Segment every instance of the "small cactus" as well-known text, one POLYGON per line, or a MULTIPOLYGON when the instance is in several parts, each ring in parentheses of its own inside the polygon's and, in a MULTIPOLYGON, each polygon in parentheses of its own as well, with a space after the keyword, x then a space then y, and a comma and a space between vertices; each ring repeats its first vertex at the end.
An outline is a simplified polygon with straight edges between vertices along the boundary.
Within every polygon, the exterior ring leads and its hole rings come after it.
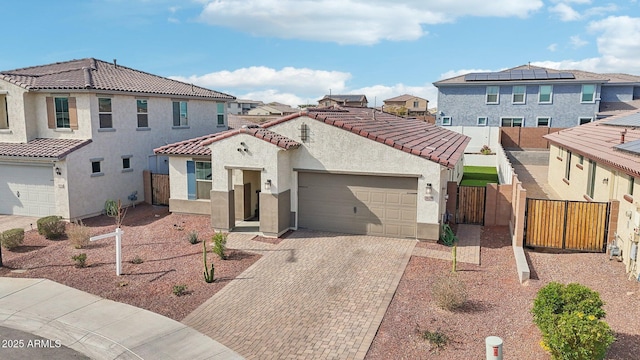
POLYGON ((209 268, 207 262, 207 250, 206 241, 203 241, 203 251, 204 273, 204 278, 206 283, 210 283, 214 282, 215 278, 214 277, 214 265, 212 262, 210 269, 209 268))

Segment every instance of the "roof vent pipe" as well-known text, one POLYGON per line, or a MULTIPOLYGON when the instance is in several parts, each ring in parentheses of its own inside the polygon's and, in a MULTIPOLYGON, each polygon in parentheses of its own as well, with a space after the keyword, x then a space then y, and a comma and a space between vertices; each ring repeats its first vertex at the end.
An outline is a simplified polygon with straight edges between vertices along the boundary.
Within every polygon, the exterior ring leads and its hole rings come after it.
POLYGON ((625 137, 627 130, 626 128, 625 130, 621 132, 621 134, 620 143, 623 144, 625 143, 625 137))
POLYGON ((115 68, 117 68, 117 59, 113 59, 113 63, 115 68))

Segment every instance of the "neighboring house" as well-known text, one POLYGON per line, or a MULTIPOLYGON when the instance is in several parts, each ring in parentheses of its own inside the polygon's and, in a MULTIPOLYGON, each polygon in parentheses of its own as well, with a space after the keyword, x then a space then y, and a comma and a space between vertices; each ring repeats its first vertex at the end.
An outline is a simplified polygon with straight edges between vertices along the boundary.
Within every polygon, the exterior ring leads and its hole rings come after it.
POLYGON ((229 95, 136 70, 119 65, 91 58, 0 72, 0 173, 0 214, 28 215, 33 216, 58 215, 68 219, 81 218, 101 213, 107 199, 121 199, 126 206, 143 200, 143 170, 168 171, 167 159, 158 157, 152 152, 155 147, 192 137, 227 130, 226 102, 235 99, 229 95))
POLYGON ((213 227, 224 232, 233 229, 237 221, 259 217, 260 231, 269 236, 276 236, 290 229, 305 228, 338 232, 424 239, 438 239, 441 220, 445 213, 447 181, 460 181, 462 176, 463 154, 469 138, 461 134, 414 119, 406 119, 367 108, 310 109, 259 126, 255 125, 164 146, 155 150, 156 154, 169 156, 171 193, 170 198, 170 211, 191 213, 210 214, 213 227))
POLYGON ((238 100, 228 102, 228 109, 226 113, 236 115, 247 115, 251 109, 254 109, 259 106, 263 105, 263 101, 258 101, 242 99, 236 99, 238 100))
MULTIPOLYGON (((638 244, 640 228, 640 111, 614 116, 588 124, 563 130, 544 136, 551 144, 549 163, 548 181, 550 186, 567 200, 607 202, 612 199, 619 201, 619 208, 612 207, 610 216, 617 217, 617 229, 613 229, 617 235, 617 244, 622 250, 622 255, 628 271, 634 265, 630 260, 632 242, 638 244)), ((637 267, 633 276, 639 276, 637 267)))
POLYGON ((257 116, 267 116, 271 115, 284 116, 292 114, 297 112, 300 110, 292 108, 288 105, 283 104, 275 102, 270 104, 262 105, 248 111, 248 115, 257 116))
POLYGON ((573 70, 558 70, 526 65, 497 72, 471 73, 435 82, 434 84, 438 89, 438 104, 437 125, 449 126, 542 127, 567 128, 590 122, 600 117, 611 115, 617 111, 637 109, 640 92, 640 76, 621 74, 602 74, 573 70))
POLYGON ((339 106, 352 107, 368 107, 368 101, 365 95, 325 95, 322 99, 318 100, 318 107, 330 107, 335 105, 339 106))
POLYGON ((384 100, 383 111, 402 116, 407 116, 411 117, 428 115, 428 100, 415 96, 407 94, 384 100))

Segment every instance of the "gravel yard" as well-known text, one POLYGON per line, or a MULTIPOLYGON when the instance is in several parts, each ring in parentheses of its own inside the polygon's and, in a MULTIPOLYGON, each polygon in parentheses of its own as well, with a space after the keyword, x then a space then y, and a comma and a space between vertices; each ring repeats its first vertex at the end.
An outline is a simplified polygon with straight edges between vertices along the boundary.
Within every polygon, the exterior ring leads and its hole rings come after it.
POLYGON ((519 285, 507 228, 484 228, 481 237, 481 266, 458 263, 458 274, 465 283, 469 294, 467 304, 461 311, 451 312, 439 309, 433 302, 431 291, 434 277, 450 272, 452 262, 415 256, 411 258, 366 359, 485 359, 485 337, 494 335, 504 339, 504 359, 550 359, 549 355, 539 345, 540 333, 532 321, 530 310, 538 290, 551 281, 581 283, 599 292, 605 303, 606 320, 613 330, 617 340, 610 348, 607 359, 639 359, 640 350, 640 282, 627 280, 623 264, 608 259, 607 254, 555 253, 526 250, 532 271, 532 279, 525 285, 519 285), (428 341, 422 339, 419 332, 424 330, 435 331, 439 330, 451 338, 451 342, 445 349, 437 351, 432 350, 428 341))
MULTIPOLYGON (((140 205, 127 211, 122 228, 124 232, 122 243, 122 276, 115 275, 115 242, 113 238, 96 241, 81 249, 74 249, 67 240, 47 240, 35 230, 26 232, 24 244, 13 251, 2 249, 4 268, 0 268, 0 275, 10 277, 46 278, 105 298, 143 308, 179 321, 255 262, 261 256, 229 249, 229 260, 221 260, 213 253, 209 252, 207 261, 215 263, 215 282, 208 284, 203 279, 204 268, 202 255, 203 243, 190 244, 187 237, 191 231, 197 231, 199 239, 210 241, 213 233, 208 216, 169 214, 167 207, 140 205), (81 253, 87 253, 86 268, 76 268, 72 256, 81 253), (177 296, 173 294, 173 285, 186 285, 187 295, 177 296), (142 259, 143 263, 137 264, 130 262, 137 257, 142 259)), ((113 219, 105 216, 85 219, 85 225, 91 228, 91 236, 112 232, 115 228, 113 219)))

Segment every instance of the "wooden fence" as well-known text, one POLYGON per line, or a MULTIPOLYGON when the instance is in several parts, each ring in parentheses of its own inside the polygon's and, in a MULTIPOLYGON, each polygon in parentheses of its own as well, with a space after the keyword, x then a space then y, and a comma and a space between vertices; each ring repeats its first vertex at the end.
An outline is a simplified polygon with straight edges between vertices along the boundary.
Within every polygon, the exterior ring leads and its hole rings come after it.
POLYGON ((527 198, 524 238, 525 246, 584 251, 593 252, 606 252, 608 225, 610 207, 609 203, 568 201, 562 200, 546 200, 527 198))
POLYGON ((486 188, 485 186, 459 186, 457 195, 456 218, 456 223, 473 224, 478 224, 483 225, 484 223, 486 188))
POLYGON ((169 175, 165 174, 151 174, 152 203, 154 205, 169 205, 170 190, 169 179, 169 175))

